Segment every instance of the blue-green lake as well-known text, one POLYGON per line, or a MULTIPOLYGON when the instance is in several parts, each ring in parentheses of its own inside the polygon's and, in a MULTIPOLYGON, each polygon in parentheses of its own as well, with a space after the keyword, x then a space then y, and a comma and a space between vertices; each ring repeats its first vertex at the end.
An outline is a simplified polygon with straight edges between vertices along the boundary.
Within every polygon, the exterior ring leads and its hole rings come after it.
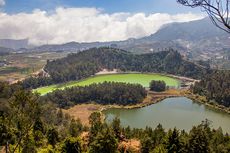
POLYGON ((221 127, 224 132, 230 133, 230 115, 221 111, 219 111, 201 104, 194 102, 188 98, 182 97, 178 97, 174 98, 168 98, 156 104, 151 105, 146 107, 134 109, 111 108, 103 111, 106 117, 105 122, 111 122, 116 116, 120 118, 122 126, 128 126, 135 128, 144 128, 147 126, 155 128, 159 123, 162 124, 165 129, 173 128, 176 127, 188 131, 195 125, 199 124, 206 119, 210 120, 212 128, 217 128, 221 127))

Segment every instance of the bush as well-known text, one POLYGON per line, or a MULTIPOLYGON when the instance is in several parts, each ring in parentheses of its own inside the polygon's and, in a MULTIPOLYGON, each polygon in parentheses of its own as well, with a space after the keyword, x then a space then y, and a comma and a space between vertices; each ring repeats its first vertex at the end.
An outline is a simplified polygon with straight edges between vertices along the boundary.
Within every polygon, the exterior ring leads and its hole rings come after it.
POLYGON ((166 83, 163 81, 158 81, 152 80, 150 83, 150 90, 152 91, 161 92, 166 90, 166 83))

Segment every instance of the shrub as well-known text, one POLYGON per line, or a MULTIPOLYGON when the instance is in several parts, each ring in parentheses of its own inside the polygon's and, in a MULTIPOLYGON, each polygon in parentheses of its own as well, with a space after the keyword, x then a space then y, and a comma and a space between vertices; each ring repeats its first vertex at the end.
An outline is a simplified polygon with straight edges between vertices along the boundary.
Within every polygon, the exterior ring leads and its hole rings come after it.
POLYGON ((152 80, 150 83, 150 90, 152 91, 161 92, 166 90, 166 83, 163 81, 158 81, 152 80))

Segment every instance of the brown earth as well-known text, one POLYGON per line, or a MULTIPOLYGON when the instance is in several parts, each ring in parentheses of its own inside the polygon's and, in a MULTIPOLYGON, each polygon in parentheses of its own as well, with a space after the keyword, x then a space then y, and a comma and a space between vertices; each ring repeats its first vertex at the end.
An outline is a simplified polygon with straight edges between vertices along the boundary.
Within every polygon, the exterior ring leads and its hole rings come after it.
POLYGON ((63 108, 63 112, 68 114, 74 118, 75 119, 80 119, 83 124, 85 125, 89 125, 89 123, 88 119, 91 113, 96 111, 100 111, 101 110, 103 106, 96 104, 81 104, 79 105, 75 105, 75 106, 71 108, 66 110, 64 109, 63 108))

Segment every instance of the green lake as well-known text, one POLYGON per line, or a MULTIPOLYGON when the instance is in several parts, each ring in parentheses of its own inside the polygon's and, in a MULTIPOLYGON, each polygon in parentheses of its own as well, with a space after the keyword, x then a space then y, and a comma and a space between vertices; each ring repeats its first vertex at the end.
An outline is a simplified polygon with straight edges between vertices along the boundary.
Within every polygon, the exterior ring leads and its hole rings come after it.
POLYGON ((122 74, 115 74, 99 75, 93 76, 82 80, 76 81, 72 81, 65 83, 61 84, 57 84, 44 87, 38 88, 32 91, 40 93, 42 95, 44 95, 57 89, 64 89, 68 87, 79 86, 86 86, 95 83, 102 83, 106 81, 109 82, 121 82, 135 84, 140 84, 144 87, 149 87, 149 83, 153 80, 160 80, 165 81, 165 82, 167 86, 176 87, 180 86, 180 81, 174 78, 168 76, 157 74, 153 74, 135 73, 126 73, 122 74))
POLYGON ((111 122, 114 117, 119 117, 123 126, 129 126, 135 128, 144 128, 147 126, 154 128, 160 123, 166 129, 177 127, 177 128, 186 130, 187 131, 191 129, 195 125, 199 124, 206 119, 211 120, 211 128, 217 128, 221 127, 224 132, 230 133, 230 115, 226 113, 213 109, 202 104, 197 103, 187 98, 183 97, 177 97, 175 98, 168 98, 156 104, 151 105, 146 107, 134 109, 121 109, 113 108, 103 111, 106 117, 106 122, 111 122))

